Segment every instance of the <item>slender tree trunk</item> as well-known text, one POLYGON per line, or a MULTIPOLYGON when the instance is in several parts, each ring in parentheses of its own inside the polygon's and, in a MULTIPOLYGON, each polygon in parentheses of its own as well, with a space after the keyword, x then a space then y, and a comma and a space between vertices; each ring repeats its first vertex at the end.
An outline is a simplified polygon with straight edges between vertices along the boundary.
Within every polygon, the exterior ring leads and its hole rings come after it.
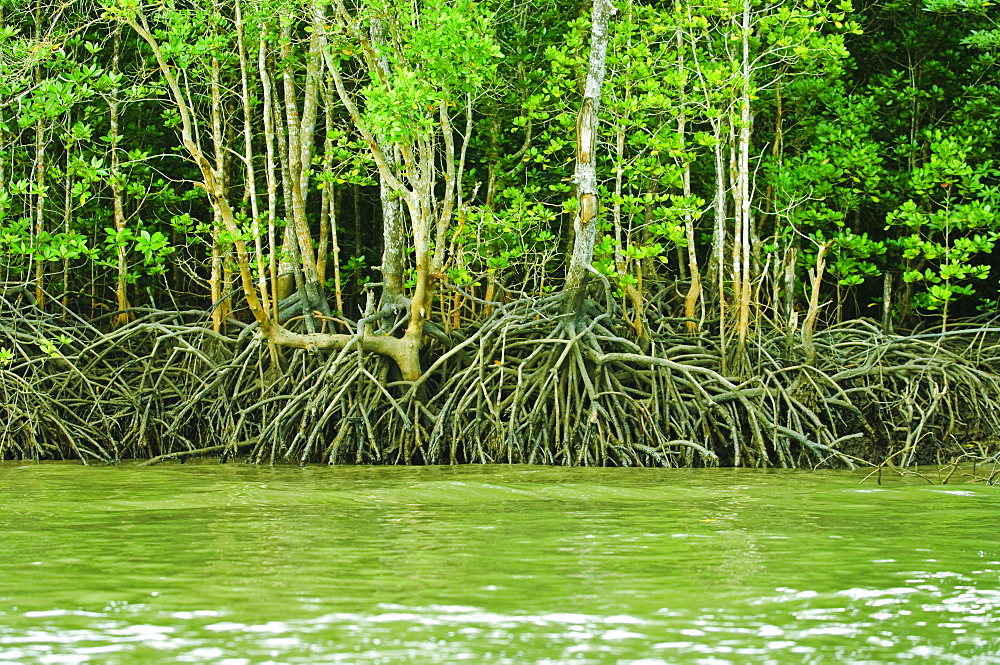
POLYGON ((894 333, 892 322, 892 305, 893 283, 893 273, 886 271, 883 276, 883 291, 882 314, 882 327, 883 331, 890 334, 894 333))
POLYGON ((749 47, 751 27, 750 20, 750 0, 744 0, 742 20, 742 88, 740 122, 738 144, 738 185, 736 189, 739 194, 737 213, 741 253, 740 259, 741 273, 739 282, 738 301, 738 342, 737 353, 741 363, 745 360, 746 344, 750 322, 751 292, 751 250, 752 246, 751 233, 751 203, 752 193, 750 189, 749 167, 750 141, 753 119, 751 113, 752 74, 749 47))
MULTIPOLYGON (((400 201, 385 178, 380 174, 379 182, 382 219, 382 257, 381 268, 383 283, 380 304, 382 310, 395 307, 405 307, 409 304, 404 296, 403 289, 406 261, 407 236, 404 225, 403 213, 400 201)), ((390 67, 385 45, 384 25, 380 20, 372 20, 370 31, 372 43, 379 51, 376 64, 382 76, 386 78, 390 75, 390 67)), ((398 167, 398 157, 396 148, 379 136, 379 146, 389 169, 394 173, 398 167)), ((360 243, 358 187, 353 190, 354 202, 356 244, 360 243)), ((356 253, 360 253, 359 247, 356 253)))
MULTIPOLYGON (((226 250, 222 244, 221 237, 224 224, 221 218, 221 211, 217 205, 213 205, 213 215, 210 284, 213 308, 212 313, 213 330, 219 332, 223 330, 226 322, 230 315, 231 307, 229 299, 226 295, 230 286, 226 283, 224 265, 226 250)), ((215 161, 215 171, 219 176, 221 185, 224 190, 228 187, 225 176, 226 170, 226 157, 222 132, 222 105, 220 83, 220 67, 218 58, 213 57, 211 63, 211 91, 212 103, 211 110, 212 132, 212 142, 215 161)))
POLYGON ((270 310, 264 252, 261 219, 256 182, 256 173, 253 146, 253 120, 248 72, 250 68, 248 58, 241 0, 235 0, 235 18, 241 81, 241 99, 244 122, 243 126, 246 196, 250 203, 258 282, 258 288, 263 306, 266 310, 270 310))
MULTIPOLYGON (((439 103, 439 118, 443 143, 443 158, 445 175, 444 192, 440 215, 436 221, 434 252, 431 263, 431 271, 435 273, 442 273, 445 262, 445 255, 447 246, 446 237, 454 209, 455 194, 459 177, 456 173, 456 154, 454 138, 454 131, 447 103, 443 101, 439 103)), ((463 158, 464 156, 464 147, 471 135, 467 130, 463 144, 463 158)))
POLYGON ((406 332, 411 335, 422 334, 423 322, 429 318, 431 311, 431 288, 430 277, 432 261, 431 248, 432 210, 434 198, 434 166, 437 153, 435 139, 430 136, 422 136, 416 140, 415 153, 407 162, 406 166, 409 173, 416 173, 415 177, 411 177, 413 195, 406 200, 409 214, 413 240, 415 271, 415 284, 410 311, 410 321, 406 332))
POLYGON ((825 255, 832 243, 828 242, 817 249, 815 270, 810 270, 811 293, 807 313, 803 323, 801 335, 802 345, 805 355, 805 365, 814 365, 817 353, 813 337, 819 311, 819 297, 826 264, 825 255))
MULTIPOLYGON (((44 284, 44 261, 39 252, 45 230, 46 170, 46 127, 44 119, 40 117, 35 122, 34 184, 36 188, 36 195, 34 199, 33 220, 33 236, 35 251, 32 255, 35 289, 36 304, 40 307, 44 307, 45 303, 44 284)), ((43 31, 42 22, 42 6, 40 0, 36 0, 34 10, 35 37, 41 40, 43 31)), ((41 85, 42 75, 41 67, 36 65, 33 70, 35 86, 41 85)))
POLYGON ((46 171, 47 167, 46 158, 47 128, 43 119, 38 119, 35 124, 35 182, 36 192, 34 213, 34 235, 36 247, 36 251, 33 255, 34 265, 34 280, 36 292, 36 302, 39 307, 44 307, 45 303, 44 283, 45 269, 45 262, 40 253, 41 245, 46 232, 45 221, 45 208, 47 195, 46 188, 46 171))
MULTIPOLYGON (((120 140, 119 123, 119 91, 116 83, 110 93, 109 104, 109 130, 111 161, 109 182, 113 199, 113 221, 115 230, 119 235, 124 232, 126 224, 122 192, 123 176, 120 169, 119 145, 120 140)), ((119 313, 114 319, 115 325, 121 325, 132 319, 128 311, 130 307, 127 292, 127 248, 119 242, 116 247, 117 261, 116 306, 119 313)), ((120 30, 115 30, 113 41, 112 70, 116 75, 120 70, 119 66, 120 48, 120 30)))
MULTIPOLYGON (((685 326, 689 334, 696 334, 699 326, 694 320, 697 316, 697 308, 701 293, 701 280, 696 248, 696 242, 693 216, 690 211, 690 203, 692 194, 691 183, 691 161, 685 153, 686 146, 687 96, 686 87, 682 84, 679 90, 679 112, 677 122, 677 134, 683 169, 682 178, 682 191, 685 202, 684 222, 687 245, 687 256, 690 279, 690 285, 685 297, 684 315, 687 320, 685 326)), ((675 39, 678 57, 677 63, 679 80, 684 81, 685 70, 683 30, 678 26, 675 39)), ((680 15, 678 7, 676 13, 680 15)))
MULTIPOLYGON (((272 118, 274 125, 278 160, 281 176, 281 196, 284 225, 281 242, 278 275, 278 290, 277 301, 281 301, 298 291, 304 291, 304 284, 299 255, 299 244, 295 233, 294 212, 292 189, 292 172, 290 161, 288 136, 289 132, 283 110, 284 106, 277 93, 278 87, 275 83, 273 99, 272 118)), ((311 316, 305 319, 306 328, 309 332, 313 331, 314 322, 311 316)))
POLYGON ((315 309, 325 316, 330 316, 329 307, 323 294, 318 274, 316 256, 306 214, 306 202, 310 177, 322 66, 321 24, 324 18, 320 4, 314 4, 309 49, 306 59, 306 73, 302 94, 302 107, 299 113, 296 87, 290 52, 291 22, 287 20, 283 28, 282 56, 286 63, 283 75, 284 80, 288 157, 292 202, 292 223, 297 240, 305 287, 300 293, 303 303, 303 313, 309 322, 315 309))
MULTIPOLYGON (((360 256, 364 245, 362 243, 361 219, 360 204, 360 186, 355 183, 352 187, 353 235, 353 256, 360 256)), ((392 192, 390 191, 386 193, 387 197, 392 192)), ((380 193, 381 191, 381 178, 380 176, 380 193)))
POLYGON ((343 291, 341 268, 341 250, 337 222, 340 217, 342 189, 334 186, 331 195, 331 216, 330 231, 331 237, 330 250, 332 258, 334 277, 334 292, 337 311, 342 316, 344 312, 343 291))
MULTIPOLYGON (((781 80, 775 82, 775 118, 773 132, 773 138, 771 146, 771 156, 773 163, 780 168, 783 162, 783 123, 784 119, 781 86, 781 80)), ((774 183, 769 183, 766 188, 762 206, 761 225, 765 224, 771 216, 775 214, 774 207, 774 183)), ((775 309, 779 306, 775 303, 775 309)))
MULTIPOLYGON (((631 241, 630 233, 623 232, 621 204, 623 193, 623 184, 625 168, 625 127, 620 123, 616 128, 616 138, 615 155, 616 163, 615 186, 615 200, 612 207, 612 217, 615 236, 615 261, 616 271, 621 275, 631 275, 630 267, 625 258, 622 248, 631 241)), ((638 275, 637 285, 627 283, 622 286, 624 293, 631 302, 633 311, 631 319, 626 318, 638 337, 646 337, 646 332, 644 324, 644 304, 641 290, 642 265, 638 264, 636 271, 638 275)))
POLYGON ((267 217, 267 233, 269 253, 268 266, 273 318, 276 322, 278 318, 278 303, 280 299, 278 265, 280 260, 278 251, 276 227, 277 207, 277 188, 275 142, 273 87, 270 76, 266 51, 266 42, 262 35, 258 47, 258 71, 261 83, 262 105, 262 114, 265 144, 265 170, 268 208, 267 217))
POLYGON ((726 273, 725 265, 726 227, 726 208, 727 182, 724 150, 725 146, 722 129, 722 119, 716 119, 713 124, 714 136, 714 146, 713 150, 716 176, 714 204, 714 221, 712 251, 710 267, 717 298, 718 315, 720 323, 720 347, 724 372, 726 365, 726 333, 727 301, 725 289, 726 273))
MULTIPOLYGON (((71 222, 74 211, 72 190, 74 179, 72 173, 72 160, 74 153, 74 144, 73 140, 67 140, 65 151, 65 169, 63 175, 63 232, 69 234, 71 230, 71 222)), ((63 282, 62 289, 62 306, 68 309, 69 305, 70 277, 70 260, 68 256, 64 256, 62 263, 63 282)), ((67 110, 65 118, 65 127, 72 127, 72 110, 67 110)), ((68 315, 64 310, 64 317, 68 315)))
POLYGON ((785 252, 784 263, 784 313, 787 324, 786 335, 788 345, 790 346, 798 322, 795 304, 796 271, 800 239, 795 237, 785 252))
MULTIPOLYGON (((332 133, 334 128, 332 115, 333 107, 333 98, 330 86, 324 81, 322 93, 324 110, 324 132, 322 166, 320 217, 319 232, 317 251, 317 272, 318 280, 321 284, 325 284, 330 240, 330 227, 334 227, 333 235, 335 239, 336 235, 333 207, 335 194, 335 186, 332 181, 333 165, 333 146, 332 133)), ((337 311, 341 309, 338 304, 337 311)))
POLYGON ((574 179, 577 189, 578 204, 573 223, 574 239, 565 287, 571 311, 580 312, 582 307, 585 279, 591 270, 596 235, 599 206, 596 171, 596 155, 600 105, 606 68, 609 18, 615 10, 610 0, 594 0, 591 15, 591 45, 583 97, 578 114, 576 131, 577 145, 574 179))

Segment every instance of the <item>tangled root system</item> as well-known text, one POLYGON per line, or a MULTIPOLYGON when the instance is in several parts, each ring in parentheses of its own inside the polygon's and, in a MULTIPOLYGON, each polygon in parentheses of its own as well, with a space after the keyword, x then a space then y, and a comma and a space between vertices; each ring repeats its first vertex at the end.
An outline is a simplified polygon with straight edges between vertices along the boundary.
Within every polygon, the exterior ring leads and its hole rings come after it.
POLYGON ((151 462, 205 455, 272 463, 348 463, 439 464, 489 462, 603 466, 847 467, 889 464, 900 468, 967 457, 996 462, 1000 431, 1000 329, 976 326, 914 336, 893 335, 862 319, 816 333, 816 360, 812 365, 781 330, 748 342, 744 376, 729 376, 717 335, 684 333, 659 320, 650 339, 638 339, 609 304, 569 313, 563 295, 506 303, 475 329, 454 331, 449 349, 434 341, 425 351, 427 372, 415 383, 400 381, 391 360, 352 348, 328 354, 270 347, 253 326, 232 322, 229 335, 211 332, 201 311, 134 310, 134 320, 112 329, 110 316, 88 322, 67 309, 39 310, 25 287, 9 287, 0 292, 0 411, 6 425, 0 433, 0 459, 67 459, 111 464, 131 457, 151 462))

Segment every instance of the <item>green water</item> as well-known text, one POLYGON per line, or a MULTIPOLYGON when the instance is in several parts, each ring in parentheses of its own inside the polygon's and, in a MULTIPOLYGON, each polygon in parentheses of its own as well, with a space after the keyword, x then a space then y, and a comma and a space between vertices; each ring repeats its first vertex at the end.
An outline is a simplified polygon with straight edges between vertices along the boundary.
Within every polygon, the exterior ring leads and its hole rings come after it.
POLYGON ((895 480, 879 487, 854 473, 566 469, 527 467, 400 468, 263 468, 203 463, 149 468, 88 468, 59 464, 0 466, 0 663, 545 663, 1000 663, 1000 487, 965 484, 932 487, 895 480))

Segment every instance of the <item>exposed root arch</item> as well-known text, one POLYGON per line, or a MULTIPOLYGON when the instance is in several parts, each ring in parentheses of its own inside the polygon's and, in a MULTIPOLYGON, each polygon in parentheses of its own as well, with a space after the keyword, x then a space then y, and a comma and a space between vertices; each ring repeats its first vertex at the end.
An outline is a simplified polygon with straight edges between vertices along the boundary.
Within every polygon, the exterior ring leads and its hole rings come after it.
POLYGON ((682 334, 659 321, 652 339, 638 339, 607 297, 601 307, 587 300, 583 314, 568 313, 564 294, 497 305, 488 321, 424 346, 423 373, 416 381, 401 381, 394 361, 355 343, 336 351, 274 350, 252 325, 233 322, 231 336, 212 332, 204 312, 135 311, 133 321, 105 330, 66 311, 44 312, 25 300, 24 289, 0 293, 0 345, 10 355, 0 370, 0 459, 68 459, 111 464, 129 458, 181 460, 208 454, 266 463, 436 464, 494 462, 570 465, 803 467, 884 464, 900 468, 973 455, 993 460, 1000 445, 1000 330, 980 327, 912 337, 885 334, 871 322, 858 321, 817 332, 813 364, 782 334, 762 335, 747 346, 753 370, 743 380, 725 375, 719 346, 711 336, 682 334))
MULTIPOLYGON (((714 443, 697 430, 719 428, 711 395, 692 374, 712 371, 696 365, 687 366, 643 353, 638 343, 608 328, 614 318, 609 311, 581 318, 567 312, 560 296, 535 303, 524 300, 480 329, 478 354, 467 367, 448 378, 432 402, 438 418, 430 436, 429 458, 441 462, 516 462, 573 465, 642 465, 675 466, 686 464, 714 465, 720 461, 714 443), (690 408, 699 401, 709 409, 690 408), (683 371, 665 375, 664 368, 683 371)), ((730 418, 726 429, 734 429, 730 418)))
POLYGON ((831 379, 850 400, 863 420, 866 435, 857 453, 870 460, 893 460, 902 466, 942 462, 956 455, 965 455, 970 448, 980 448, 985 455, 994 446, 1000 433, 1000 379, 994 368, 997 358, 996 336, 1000 330, 974 326, 942 333, 905 336, 884 334, 873 322, 857 321, 823 331, 817 338, 826 338, 825 366, 831 379))

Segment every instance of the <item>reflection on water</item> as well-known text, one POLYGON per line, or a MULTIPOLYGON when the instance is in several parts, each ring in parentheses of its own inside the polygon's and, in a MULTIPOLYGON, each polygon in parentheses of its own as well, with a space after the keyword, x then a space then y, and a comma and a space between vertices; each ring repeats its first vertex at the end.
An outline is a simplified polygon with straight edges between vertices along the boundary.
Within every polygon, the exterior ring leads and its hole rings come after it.
POLYGON ((0 468, 0 663, 734 663, 1000 663, 1000 541, 997 512, 1000 487, 859 484, 856 473, 563 469, 529 467, 266 469, 220 464, 96 469, 47 464, 0 468))

